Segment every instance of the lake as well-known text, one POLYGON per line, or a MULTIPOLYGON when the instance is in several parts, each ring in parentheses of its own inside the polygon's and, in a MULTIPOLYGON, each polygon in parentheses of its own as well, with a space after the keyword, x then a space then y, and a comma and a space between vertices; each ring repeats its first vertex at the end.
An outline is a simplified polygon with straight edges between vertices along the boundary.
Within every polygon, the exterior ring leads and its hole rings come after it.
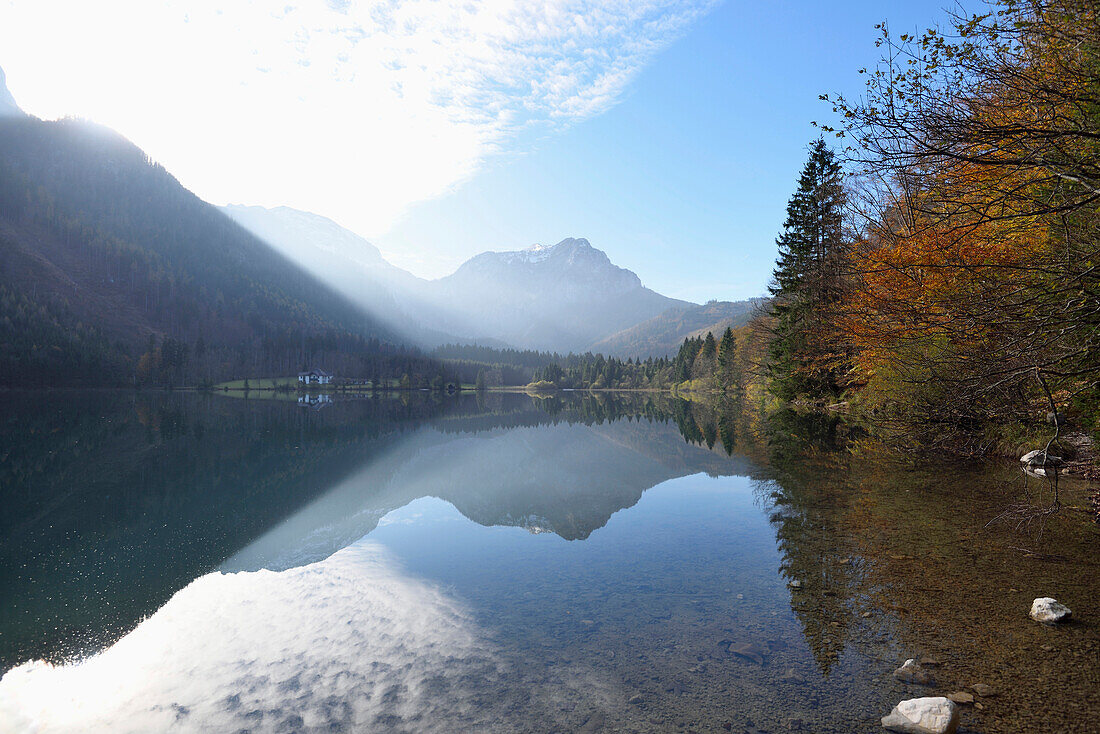
POLYGON ((935 464, 889 455, 856 429, 834 418, 785 413, 769 418, 658 396, 618 394, 439 396, 420 393, 306 404, 192 393, 62 392, 0 393, 0 731, 597 731, 872 732, 899 699, 992 687, 963 708, 963 732, 1095 731, 1100 702, 1100 532, 1085 513, 1085 486, 1064 479, 1057 488, 1060 511, 1027 523, 997 519, 1007 510, 1049 505, 1055 488, 1007 462, 975 465, 935 464), (1075 611, 1071 624, 1048 628, 1027 618, 1032 598, 1053 595, 1075 611), (908 657, 924 658, 936 679, 930 687, 900 683, 891 672, 908 657))

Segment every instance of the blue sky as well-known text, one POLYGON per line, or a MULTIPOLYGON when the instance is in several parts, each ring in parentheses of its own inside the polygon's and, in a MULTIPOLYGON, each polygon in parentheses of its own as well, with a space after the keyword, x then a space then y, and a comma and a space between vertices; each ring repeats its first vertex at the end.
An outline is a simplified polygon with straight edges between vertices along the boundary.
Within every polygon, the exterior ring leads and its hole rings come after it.
POLYGON ((636 271, 646 285, 671 296, 697 301, 745 298, 763 294, 775 256, 774 242, 808 144, 817 134, 810 121, 824 119, 832 112, 818 97, 819 93, 860 90, 859 68, 877 60, 875 24, 887 18, 896 33, 924 26, 945 17, 938 2, 872 3, 785 2, 761 3, 726 2, 706 16, 641 71, 616 107, 537 144, 530 152, 501 156, 450 195, 414 206, 395 228, 377 239, 386 252, 434 253, 430 243, 452 242, 456 262, 479 250, 523 248, 534 243, 552 244, 567 236, 586 237, 618 264, 636 271))
POLYGON ((743 2, 736 0, 289 0, 277 3, 212 0, 63 0, 65 23, 57 23, 58 4, 34 0, 0 0, 0 62, 15 98, 25 110, 46 120, 71 114, 101 122, 131 139, 198 195, 215 204, 282 205, 322 214, 375 242, 392 262, 425 277, 442 277, 479 251, 523 248, 581 235, 661 293, 697 301, 746 298, 763 293, 774 257, 774 240, 808 144, 816 133, 810 122, 830 114, 819 93, 860 90, 859 68, 877 60, 875 24, 888 19, 896 32, 920 29, 943 18, 942 0, 903 2, 743 2))

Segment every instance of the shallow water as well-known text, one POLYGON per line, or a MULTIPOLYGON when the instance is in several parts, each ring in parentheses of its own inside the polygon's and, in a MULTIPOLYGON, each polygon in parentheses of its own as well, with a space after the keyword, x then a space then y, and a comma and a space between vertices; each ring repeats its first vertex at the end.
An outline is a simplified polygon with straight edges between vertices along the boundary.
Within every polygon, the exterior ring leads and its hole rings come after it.
MULTIPOLYGON (((247 731, 882 731, 877 720, 902 698, 945 694, 982 681, 998 692, 963 708, 963 731, 1094 731, 1100 704, 1098 531, 1082 512, 1084 487, 1062 481, 1060 512, 1026 530, 990 520, 1025 497, 1023 479, 1014 467, 909 465, 871 450, 835 421, 787 416, 769 422, 662 398, 496 395, 438 400, 418 395, 348 401, 317 407, 210 396, 115 393, 4 394, 0 457, 0 590, 0 730, 247 731), (1075 622, 1052 629, 1027 619, 1031 598, 1053 595, 1074 609, 1075 622), (935 685, 920 688, 895 681, 890 672, 908 657, 934 658, 935 685)), ((1050 487, 1028 480, 1033 503, 1049 500, 1050 487)))

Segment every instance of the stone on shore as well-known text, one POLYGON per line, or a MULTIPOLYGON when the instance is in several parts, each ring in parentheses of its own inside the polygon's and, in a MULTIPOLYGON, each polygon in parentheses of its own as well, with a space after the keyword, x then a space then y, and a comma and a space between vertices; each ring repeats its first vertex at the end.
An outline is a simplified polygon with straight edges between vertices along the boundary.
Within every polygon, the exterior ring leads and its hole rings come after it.
POLYGON ((994 697, 998 695, 998 691, 988 684, 982 683, 976 683, 968 687, 978 695, 984 698, 994 697))
POLYGON ((944 696, 910 699, 902 701, 886 716, 881 719, 882 726, 888 730, 905 734, 952 734, 956 731, 959 721, 959 710, 955 703, 944 696))
POLYGON ((1051 624, 1065 621, 1071 617, 1072 611, 1064 605, 1049 597, 1043 597, 1034 599, 1030 612, 1030 617, 1036 621, 1051 624))
POLYGON ((924 668, 914 659, 907 659, 893 674, 895 678, 902 682, 920 685, 932 685, 934 681, 932 673, 924 668))

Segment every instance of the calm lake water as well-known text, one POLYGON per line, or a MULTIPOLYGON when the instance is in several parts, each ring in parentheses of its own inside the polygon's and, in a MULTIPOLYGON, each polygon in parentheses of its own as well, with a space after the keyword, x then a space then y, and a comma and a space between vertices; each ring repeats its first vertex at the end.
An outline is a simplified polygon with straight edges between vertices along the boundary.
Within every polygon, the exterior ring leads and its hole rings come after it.
POLYGON ((984 682, 997 692, 963 708, 964 732, 1096 732, 1100 713, 1100 533, 1085 515, 1084 487, 1064 480, 1058 488, 1062 511, 1028 529, 990 519, 1021 502, 1046 503, 1052 489, 1008 464, 966 466, 907 463, 882 454, 836 420, 782 415, 768 421, 662 397, 569 395, 541 400, 513 393, 440 399, 418 394, 309 405, 212 395, 50 392, 0 395, 0 731, 597 731, 872 732, 901 698, 944 694, 984 682), (1075 622, 1054 628, 1035 624, 1026 616, 1033 597, 1050 595, 1073 608, 1075 622), (934 686, 903 685, 890 674, 908 656, 935 660, 934 686))

